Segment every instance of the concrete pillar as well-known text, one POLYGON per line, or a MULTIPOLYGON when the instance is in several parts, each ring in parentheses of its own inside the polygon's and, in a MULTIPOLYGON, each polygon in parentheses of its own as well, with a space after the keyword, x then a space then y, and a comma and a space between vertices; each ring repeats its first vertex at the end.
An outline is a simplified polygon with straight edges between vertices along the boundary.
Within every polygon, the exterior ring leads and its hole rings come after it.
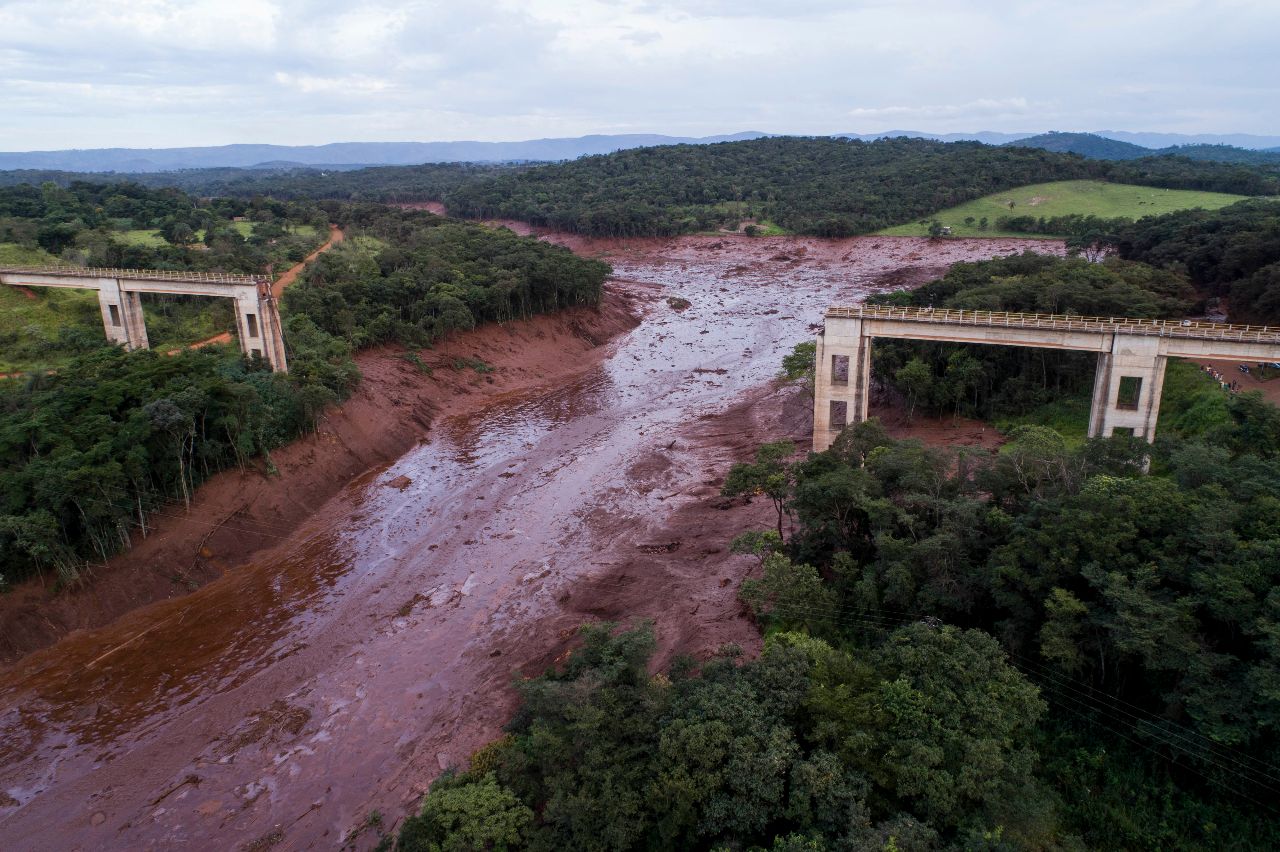
POLYGON ((1110 351, 1099 354, 1089 424, 1089 437, 1109 437, 1119 429, 1130 429, 1134 435, 1153 442, 1167 358, 1160 354, 1160 339, 1156 336, 1117 334, 1110 335, 1110 351))
POLYGON ((850 361, 850 380, 854 391, 849 413, 849 423, 857 423, 866 421, 869 414, 869 401, 871 393, 871 352, 872 338, 860 333, 855 356, 850 361))
POLYGON ((129 348, 134 349, 144 349, 149 348, 149 341, 145 324, 145 317, 143 312, 140 293, 134 292, 122 291, 126 331, 129 336, 130 343, 129 348))
POLYGON ((268 288, 259 302, 263 321, 262 325, 265 337, 266 355, 274 372, 287 372, 288 368, 282 327, 277 303, 268 288))
POLYGON ((117 279, 98 279, 97 291, 107 339, 114 344, 121 345, 130 350, 148 348, 149 344, 139 294, 126 292, 120 286, 117 279))
POLYGON ((870 359, 871 339, 863 334, 862 320, 855 318, 827 318, 822 334, 817 339, 815 375, 813 450, 820 453, 828 448, 846 424, 864 421, 868 415, 870 388, 870 359), (833 422, 832 403, 844 403, 844 422, 833 422), (847 359, 847 369, 842 377, 836 369, 837 359, 847 359))
POLYGON ((281 327, 277 307, 269 292, 264 295, 256 288, 244 287, 236 296, 234 300, 238 335, 242 351, 247 355, 258 355, 266 359, 275 372, 287 372, 281 327))

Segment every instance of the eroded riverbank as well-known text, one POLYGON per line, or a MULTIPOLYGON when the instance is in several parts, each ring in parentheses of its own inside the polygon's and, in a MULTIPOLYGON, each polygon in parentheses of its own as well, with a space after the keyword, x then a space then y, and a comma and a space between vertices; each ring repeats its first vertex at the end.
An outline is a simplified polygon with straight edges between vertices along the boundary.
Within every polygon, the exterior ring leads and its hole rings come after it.
POLYGON ((1 831, 25 848, 164 848, 184 844, 225 849, 270 838, 288 848, 333 847, 374 809, 398 817, 434 777, 496 734, 512 707, 511 681, 560 656, 583 619, 654 617, 662 653, 707 653, 728 640, 751 646, 755 633, 740 616, 733 592, 753 561, 726 554, 733 533, 766 522, 768 506, 725 506, 714 497, 727 466, 763 440, 806 436, 805 400, 770 383, 784 351, 811 334, 828 303, 856 301, 888 280, 910 280, 955 261, 1053 245, 1035 241, 693 238, 668 240, 564 242, 614 262, 620 289, 652 304, 643 323, 607 349, 608 357, 562 382, 501 394, 461 416, 438 415, 429 441, 345 487, 288 536, 242 568, 183 598, 142 608, 106 628, 80 633, 25 660, 0 679, 1 831), (687 311, 667 308, 666 295, 689 299, 687 311))
POLYGON ((189 511, 174 503, 149 516, 150 535, 133 534, 132 548, 103 565, 91 566, 84 585, 57 593, 47 582, 27 582, 0 597, 0 665, 49 645, 71 631, 100 627, 142 605, 187 594, 287 539, 296 528, 351 481, 374 467, 397 459, 426 436, 436 417, 479 407, 489 398, 577 372, 604 357, 603 345, 638 324, 640 308, 634 297, 613 287, 599 310, 580 309, 499 325, 484 326, 443 343, 422 356, 429 375, 393 348, 368 349, 355 357, 363 378, 350 399, 323 414, 314 433, 276 450, 247 470, 225 470, 198 488, 189 511), (491 371, 482 373, 464 364, 482 363, 491 371))

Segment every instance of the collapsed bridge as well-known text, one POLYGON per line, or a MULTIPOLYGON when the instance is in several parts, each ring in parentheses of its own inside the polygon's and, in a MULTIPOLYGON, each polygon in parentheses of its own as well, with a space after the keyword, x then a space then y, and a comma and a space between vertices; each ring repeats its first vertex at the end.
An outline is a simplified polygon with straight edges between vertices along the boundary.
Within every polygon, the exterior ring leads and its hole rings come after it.
POLYGON ((97 290, 106 336, 112 342, 131 350, 150 348, 140 300, 142 292, 230 298, 234 303, 238 337, 242 351, 247 355, 258 355, 266 359, 275 372, 287 372, 287 363, 278 309, 267 278, 223 273, 60 266, 0 266, 0 284, 28 287, 48 287, 97 290))
POLYGON ((870 391, 870 356, 872 339, 881 338, 1035 347, 1096 352, 1098 359, 1088 430, 1090 437, 1105 437, 1121 431, 1153 441, 1167 358, 1176 357, 1246 361, 1280 361, 1280 328, 1191 321, 1175 321, 860 305, 828 308, 822 333, 817 338, 813 448, 818 453, 828 448, 845 425, 867 420, 870 391))

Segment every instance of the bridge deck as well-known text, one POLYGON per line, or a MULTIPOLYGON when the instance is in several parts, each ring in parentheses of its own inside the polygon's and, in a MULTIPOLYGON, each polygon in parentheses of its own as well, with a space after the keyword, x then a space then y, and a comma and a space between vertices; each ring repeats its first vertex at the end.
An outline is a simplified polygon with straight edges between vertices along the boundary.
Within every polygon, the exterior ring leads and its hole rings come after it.
POLYGON ((0 273, 60 276, 87 278, 105 278, 135 280, 166 281, 182 283, 205 283, 251 285, 267 281, 267 277, 227 273, 172 270, 103 268, 62 265, 41 266, 0 266, 0 273))
POLYGON ((1280 344, 1280 327, 1238 325, 1206 322, 1020 313, 862 305, 848 307, 835 306, 828 309, 826 316, 832 318, 903 321, 971 327, 1011 328, 1161 336, 1218 341, 1236 341, 1280 344))

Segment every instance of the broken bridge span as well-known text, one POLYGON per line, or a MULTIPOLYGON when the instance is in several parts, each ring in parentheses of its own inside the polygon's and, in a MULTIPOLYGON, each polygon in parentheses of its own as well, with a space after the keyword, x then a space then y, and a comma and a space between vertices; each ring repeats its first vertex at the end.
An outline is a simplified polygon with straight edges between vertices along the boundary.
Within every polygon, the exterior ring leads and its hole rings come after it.
POLYGON ((1107 437, 1120 430, 1153 441, 1168 357, 1209 358, 1233 361, 1280 361, 1280 327, 1247 326, 1185 320, 1153 320, 862 305, 828 308, 822 333, 817 338, 813 450, 825 451, 848 423, 867 420, 870 391, 870 356, 872 339, 881 338, 1018 346, 1097 352, 1098 358, 1088 430, 1090 437, 1107 437))
POLYGON ((287 362, 278 309, 268 278, 225 273, 62 266, 0 266, 0 284, 28 287, 48 287, 97 290, 107 340, 131 350, 150 348, 140 300, 142 292, 231 298, 235 307, 237 335, 243 353, 264 357, 275 372, 287 372, 287 362))

